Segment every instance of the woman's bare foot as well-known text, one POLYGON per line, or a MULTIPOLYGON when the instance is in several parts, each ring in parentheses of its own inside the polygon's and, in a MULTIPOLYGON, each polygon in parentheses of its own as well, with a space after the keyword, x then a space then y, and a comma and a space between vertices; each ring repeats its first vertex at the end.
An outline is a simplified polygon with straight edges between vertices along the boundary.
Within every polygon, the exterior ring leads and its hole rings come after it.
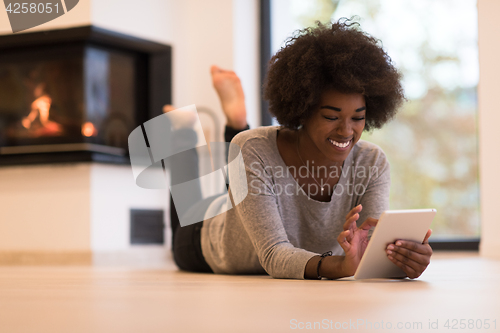
POLYGON ((214 65, 211 68, 211 72, 213 85, 218 94, 222 107, 224 113, 227 119, 227 125, 235 129, 244 129, 247 125, 246 116, 245 99, 240 80, 235 72, 222 69, 214 65))

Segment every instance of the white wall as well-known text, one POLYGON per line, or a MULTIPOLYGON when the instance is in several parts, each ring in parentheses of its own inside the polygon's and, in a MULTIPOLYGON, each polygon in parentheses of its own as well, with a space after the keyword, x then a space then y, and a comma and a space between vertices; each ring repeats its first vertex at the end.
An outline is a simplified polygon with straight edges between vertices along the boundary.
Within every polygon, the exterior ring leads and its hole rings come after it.
MULTIPOLYGON (((90 191, 89 195, 91 211, 90 228, 91 247, 93 251, 118 251, 130 249, 130 209, 155 209, 164 210, 166 222, 168 217, 169 198, 167 190, 160 190, 144 189, 135 185, 131 168, 127 166, 122 166, 99 164, 92 164, 90 168, 90 191)), ((171 235, 169 229, 165 229, 165 246, 169 248, 171 235)), ((159 180, 163 177, 159 169, 159 180)))
POLYGON ((69 164, 65 165, 21 166, 0 168, 0 251, 90 251, 90 204, 89 187, 90 183, 89 164, 69 164))
POLYGON ((479 99, 479 150, 481 219, 482 223, 480 251, 483 256, 500 258, 500 217, 499 202, 500 176, 499 172, 500 160, 500 131, 498 127, 500 123, 500 116, 498 96, 500 89, 500 21, 497 16, 500 12, 500 0, 478 0, 479 32, 479 54, 480 76, 478 91, 479 99))
POLYGON ((259 27, 260 23, 259 2, 255 0, 233 0, 233 47, 234 69, 241 79, 242 84, 246 97, 247 118, 251 128, 259 127, 261 122, 260 109, 260 101, 261 89, 260 80, 259 51, 260 47, 259 38, 259 27))
MULTIPOLYGON (((167 190, 152 190, 139 188, 135 183, 131 168, 127 166, 82 163, 78 164, 66 164, 0 167, 0 252, 30 252, 34 251, 51 252, 120 251, 130 249, 130 209, 164 209, 166 221, 168 216, 169 199, 167 190)), ((166 247, 170 246, 170 231, 165 229, 166 247)))

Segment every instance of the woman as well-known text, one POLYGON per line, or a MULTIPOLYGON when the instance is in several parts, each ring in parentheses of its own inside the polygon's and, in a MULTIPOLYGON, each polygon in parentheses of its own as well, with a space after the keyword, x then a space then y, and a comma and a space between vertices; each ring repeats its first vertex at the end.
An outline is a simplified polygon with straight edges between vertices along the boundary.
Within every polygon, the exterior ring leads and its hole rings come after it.
MULTIPOLYGON (((379 128, 394 116, 404 97, 400 82, 400 75, 376 39, 359 30, 358 25, 346 19, 336 23, 303 30, 272 58, 265 86, 265 97, 269 102, 271 112, 282 126, 264 127, 239 133, 230 141, 240 147, 245 166, 248 194, 243 201, 223 214, 188 227, 176 228, 174 223, 174 257, 179 267, 185 270, 233 274, 252 274, 267 273, 276 278, 316 279, 345 277, 353 275, 366 248, 370 228, 374 227, 381 213, 388 208, 390 179, 389 164, 382 150, 376 145, 360 140, 363 131, 379 128)), ((235 74, 212 67, 213 80, 228 120, 226 139, 246 128, 243 91, 235 74)), ((387 257, 411 278, 419 277, 429 264, 432 251, 427 241, 431 233, 429 229, 423 244, 401 240, 387 247, 387 257)), ((230 204, 230 198, 212 200, 202 202, 203 207, 225 211, 224 205, 230 204)), ((241 189, 238 184, 229 183, 229 197, 241 189)))

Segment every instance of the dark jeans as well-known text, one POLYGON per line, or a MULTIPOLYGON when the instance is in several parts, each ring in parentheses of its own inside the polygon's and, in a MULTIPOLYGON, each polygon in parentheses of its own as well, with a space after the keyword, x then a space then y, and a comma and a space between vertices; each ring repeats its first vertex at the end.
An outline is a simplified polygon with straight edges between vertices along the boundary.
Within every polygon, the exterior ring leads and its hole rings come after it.
MULTIPOLYGON (((177 212, 172 197, 170 200, 170 214, 172 233, 172 245, 173 255, 176 265, 183 270, 195 272, 213 272, 203 257, 201 246, 201 229, 203 225, 203 221, 183 227, 180 226, 179 219, 179 215, 189 215, 191 211, 206 211, 209 206, 219 195, 214 196, 201 200, 201 188, 200 185, 194 194, 192 195, 199 199, 199 202, 186 212, 177 212)), ((198 178, 199 174, 198 165, 198 156, 195 149, 191 149, 179 154, 170 162, 171 178, 178 180, 177 174, 188 175, 185 179, 180 179, 177 183, 198 178)), ((189 145, 191 140, 195 140, 194 131, 187 129, 178 143, 174 142, 174 144, 183 145, 189 145)), ((236 134, 247 129, 239 130, 226 126, 225 131, 225 141, 229 143, 236 134)))

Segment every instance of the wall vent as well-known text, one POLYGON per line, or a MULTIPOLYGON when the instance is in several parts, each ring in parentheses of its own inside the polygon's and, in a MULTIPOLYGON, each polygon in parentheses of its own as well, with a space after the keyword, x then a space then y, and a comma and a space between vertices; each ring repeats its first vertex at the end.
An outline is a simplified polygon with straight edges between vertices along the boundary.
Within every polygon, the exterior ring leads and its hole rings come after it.
POLYGON ((131 223, 130 228, 130 240, 131 244, 164 244, 164 210, 131 209, 130 212, 130 219, 131 223))

